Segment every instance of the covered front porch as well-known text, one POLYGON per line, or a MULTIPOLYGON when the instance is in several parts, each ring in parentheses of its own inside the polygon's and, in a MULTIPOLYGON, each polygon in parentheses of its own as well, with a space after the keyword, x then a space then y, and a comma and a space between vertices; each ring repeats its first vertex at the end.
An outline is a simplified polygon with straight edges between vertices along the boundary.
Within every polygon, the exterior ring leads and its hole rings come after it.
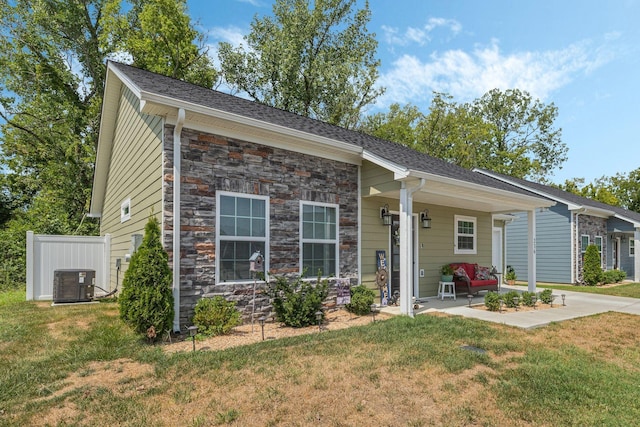
MULTIPOLYGON (((511 212, 527 212, 530 226, 527 249, 530 265, 535 265, 535 216, 537 210, 551 206, 552 202, 516 188, 497 183, 492 187, 494 179, 478 176, 478 182, 405 169, 382 162, 365 161, 362 167, 361 198, 361 228, 360 281, 372 287, 376 286, 376 274, 381 266, 380 259, 383 254, 388 275, 389 293, 399 292, 399 314, 414 316, 412 297, 421 299, 436 296, 441 265, 456 262, 467 262, 489 267, 494 266, 502 273, 506 267, 504 248, 505 224, 512 219, 511 212), (390 221, 385 221, 384 215, 390 215, 390 221)), ((535 269, 529 269, 527 280, 530 291, 535 291, 536 276, 535 269)))

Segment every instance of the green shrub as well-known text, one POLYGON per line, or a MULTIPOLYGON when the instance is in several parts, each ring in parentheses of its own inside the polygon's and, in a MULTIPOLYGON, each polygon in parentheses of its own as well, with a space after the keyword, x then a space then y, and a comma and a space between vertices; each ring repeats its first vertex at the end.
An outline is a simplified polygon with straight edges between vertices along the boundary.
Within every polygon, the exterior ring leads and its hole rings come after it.
POLYGON ((198 327, 198 333, 207 336, 228 335, 234 327, 242 324, 241 313, 236 308, 236 303, 232 301, 227 301, 221 296, 216 296, 212 298, 201 298, 197 303, 194 310, 193 324, 198 327))
POLYGON ((604 271, 603 276, 603 283, 618 283, 625 279, 626 279, 626 274, 625 272, 621 270, 616 269, 614 270, 610 270, 604 271))
POLYGON ((601 267, 601 257, 596 245, 588 245, 584 255, 583 266, 583 281, 590 286, 594 286, 603 281, 603 271, 601 267))
POLYGON ((546 304, 550 304, 552 301, 552 289, 545 289, 545 290, 541 292, 539 297, 540 301, 546 304))
POLYGON ((132 255, 130 265, 125 273, 122 285, 122 291, 118 299, 121 319, 138 333, 146 333, 151 326, 155 329, 156 337, 161 337, 163 333, 171 329, 174 313, 172 288, 172 274, 168 264, 168 256, 161 245, 159 223, 155 217, 151 217, 145 227, 145 232, 142 243, 136 252, 132 255))
POLYGON ((362 284, 357 286, 350 289, 351 301, 350 303, 345 305, 345 307, 348 311, 353 313, 357 315, 365 315, 369 314, 371 310, 371 306, 374 302, 375 296, 375 292, 371 289, 362 284))
POLYGON ((485 296, 484 300, 485 306, 489 311, 499 311, 500 307, 500 301, 502 300, 502 296, 497 292, 488 292, 485 296))
POLYGON ((534 298, 537 295, 533 292, 524 291, 521 295, 522 303, 523 305, 528 307, 532 307, 535 305, 534 298))
POLYGON ((268 284, 267 293, 272 301, 277 320, 291 327, 302 327, 317 324, 315 312, 322 311, 322 305, 328 294, 328 288, 327 281, 319 278, 315 284, 310 281, 304 280, 299 276, 296 276, 293 281, 281 276, 268 284))
POLYGON ((506 306, 510 308, 514 308, 519 306, 520 304, 520 293, 514 290, 512 290, 502 295, 503 296, 503 300, 506 306))

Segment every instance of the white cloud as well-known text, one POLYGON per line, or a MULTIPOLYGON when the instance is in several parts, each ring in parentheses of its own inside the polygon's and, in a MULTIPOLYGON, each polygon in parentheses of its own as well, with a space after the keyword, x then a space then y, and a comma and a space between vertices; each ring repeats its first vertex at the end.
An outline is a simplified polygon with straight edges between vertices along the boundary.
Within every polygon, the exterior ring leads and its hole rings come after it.
POLYGON ((381 27, 384 35, 385 41, 392 46, 406 46, 413 43, 417 44, 421 46, 431 41, 431 33, 439 28, 445 28, 454 35, 458 34, 462 29, 462 25, 457 21, 452 19, 438 18, 430 18, 426 24, 422 28, 408 27, 402 34, 397 28, 384 25, 381 27))
POLYGON ((425 62, 411 54, 404 54, 396 60, 388 71, 382 73, 378 83, 388 89, 378 101, 377 106, 383 108, 394 102, 419 104, 430 102, 433 91, 449 93, 459 102, 470 101, 495 88, 503 89, 516 88, 529 92, 534 98, 545 99, 554 91, 569 83, 580 73, 588 73, 610 61, 613 56, 609 50, 603 47, 594 49, 590 42, 577 43, 561 50, 538 52, 525 51, 506 54, 501 52, 498 40, 492 40, 488 46, 477 46, 470 52, 459 50, 451 50, 440 53, 435 51, 425 62))

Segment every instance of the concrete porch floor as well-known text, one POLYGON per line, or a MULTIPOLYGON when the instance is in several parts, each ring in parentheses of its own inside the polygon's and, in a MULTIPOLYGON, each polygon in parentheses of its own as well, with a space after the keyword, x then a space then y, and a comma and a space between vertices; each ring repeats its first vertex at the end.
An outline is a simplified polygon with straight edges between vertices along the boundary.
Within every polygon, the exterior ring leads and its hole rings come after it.
MULTIPOLYGON (((458 295, 457 300, 450 298, 441 299, 434 297, 422 298, 418 308, 413 312, 417 315, 435 311, 493 322, 527 329, 540 327, 555 322, 612 311, 640 315, 640 299, 592 294, 579 292, 561 291, 554 291, 554 295, 557 295, 553 309, 519 312, 501 313, 475 309, 468 307, 469 302, 467 296, 463 294, 458 295), (562 306, 560 294, 566 294, 566 305, 562 306)), ((381 312, 388 315, 399 315, 401 309, 397 306, 382 307, 381 312)), ((501 294, 515 289, 520 292, 528 290, 526 286, 512 286, 502 285, 501 294)), ((472 304, 483 304, 486 292, 484 291, 473 297, 472 304)))

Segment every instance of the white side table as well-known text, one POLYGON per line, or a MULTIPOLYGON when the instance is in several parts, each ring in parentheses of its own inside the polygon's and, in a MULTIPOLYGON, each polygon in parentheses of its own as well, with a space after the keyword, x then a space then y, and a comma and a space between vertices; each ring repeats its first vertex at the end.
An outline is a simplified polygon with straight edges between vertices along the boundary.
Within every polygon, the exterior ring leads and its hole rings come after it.
POLYGON ((456 299, 455 287, 455 283, 453 282, 447 282, 439 281, 438 296, 439 298, 440 296, 442 301, 446 297, 452 297, 455 301, 457 298, 456 299))

